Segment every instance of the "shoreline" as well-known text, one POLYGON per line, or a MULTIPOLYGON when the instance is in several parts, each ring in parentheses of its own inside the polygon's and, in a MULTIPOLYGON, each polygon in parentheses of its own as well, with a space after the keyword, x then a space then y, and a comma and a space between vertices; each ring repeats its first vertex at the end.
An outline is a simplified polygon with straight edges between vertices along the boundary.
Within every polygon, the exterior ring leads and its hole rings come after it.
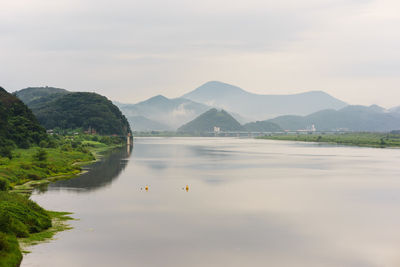
MULTIPOLYGON (((47 177, 39 180, 30 180, 24 183, 19 185, 15 185, 12 190, 9 191, 12 193, 22 194, 29 195, 36 188, 42 185, 49 184, 61 180, 66 180, 78 177, 79 176, 88 172, 90 170, 82 168, 79 173, 64 174, 47 177)), ((90 151, 95 159, 87 161, 78 161, 71 164, 77 166, 89 166, 94 163, 100 161, 104 156, 102 154, 117 148, 123 147, 123 145, 115 145, 111 146, 103 147, 99 148, 95 148, 90 151)))
MULTIPOLYGON (((29 237, 17 238, 19 248, 22 254, 21 260, 17 266, 20 266, 23 260, 24 255, 31 253, 29 249, 31 247, 43 243, 51 242, 57 233, 73 229, 73 227, 67 221, 79 220, 70 216, 74 214, 71 212, 46 210, 50 217, 51 218, 52 226, 40 232, 31 234, 29 237)), ((96 159, 93 160, 73 163, 73 165, 85 166, 86 168, 82 169, 79 173, 60 175, 44 178, 40 180, 32 180, 20 185, 16 185, 10 192, 29 197, 36 188, 42 185, 47 185, 53 182, 63 180, 67 180, 78 177, 90 171, 90 166, 95 163, 102 160, 105 156, 104 154, 118 148, 122 148, 125 144, 120 144, 118 145, 111 145, 106 147, 94 148, 90 151, 96 159)))

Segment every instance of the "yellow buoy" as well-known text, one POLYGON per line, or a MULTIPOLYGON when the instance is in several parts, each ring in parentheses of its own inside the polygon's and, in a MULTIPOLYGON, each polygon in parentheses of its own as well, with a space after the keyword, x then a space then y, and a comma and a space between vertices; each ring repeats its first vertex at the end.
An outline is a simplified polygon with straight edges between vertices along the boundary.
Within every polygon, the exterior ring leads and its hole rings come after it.
POLYGON ((148 191, 149 187, 147 186, 146 185, 145 190, 148 191))
POLYGON ((186 186, 186 190, 188 193, 189 189, 189 186, 187 184, 186 186))

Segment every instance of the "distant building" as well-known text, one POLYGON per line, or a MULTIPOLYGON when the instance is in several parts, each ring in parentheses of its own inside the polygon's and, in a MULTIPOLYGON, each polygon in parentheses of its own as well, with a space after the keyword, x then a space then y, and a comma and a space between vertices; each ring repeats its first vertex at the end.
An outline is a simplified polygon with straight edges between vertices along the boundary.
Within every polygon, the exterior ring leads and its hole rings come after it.
POLYGON ((85 134, 94 135, 97 133, 95 129, 90 126, 89 127, 87 131, 84 131, 85 134))
POLYGON ((316 128, 314 124, 312 124, 311 131, 314 132, 316 131, 316 128))

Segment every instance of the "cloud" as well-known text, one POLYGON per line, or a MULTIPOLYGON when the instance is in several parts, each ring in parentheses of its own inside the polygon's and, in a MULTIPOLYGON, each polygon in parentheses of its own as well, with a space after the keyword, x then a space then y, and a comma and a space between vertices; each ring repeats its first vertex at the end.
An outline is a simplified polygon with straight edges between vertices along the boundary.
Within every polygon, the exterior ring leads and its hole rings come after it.
POLYGON ((397 28, 400 18, 398 11, 400 4, 393 0, 302 0, 267 1, 255 0, 212 1, 156 0, 141 1, 109 0, 9 1, 2 0, 0 11, 0 58, 3 66, 0 75, 4 87, 13 90, 35 85, 52 85, 73 90, 95 90, 116 100, 135 102, 159 93, 172 97, 180 95, 209 80, 220 80, 241 86, 247 90, 259 93, 291 93, 308 90, 324 90, 351 103, 359 101, 358 95, 361 87, 370 92, 363 95, 362 103, 369 104, 375 101, 379 104, 394 105, 394 98, 375 98, 376 91, 386 90, 389 95, 399 98, 397 90, 400 56, 398 50, 400 38, 397 28))

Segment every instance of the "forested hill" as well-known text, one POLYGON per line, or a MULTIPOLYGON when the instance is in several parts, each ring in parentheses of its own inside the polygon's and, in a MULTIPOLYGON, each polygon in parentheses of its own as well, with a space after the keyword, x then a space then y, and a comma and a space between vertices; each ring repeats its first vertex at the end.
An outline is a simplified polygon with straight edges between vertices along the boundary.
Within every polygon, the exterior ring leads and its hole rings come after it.
POLYGON ((213 108, 197 117, 197 118, 186 124, 182 126, 178 129, 178 132, 202 133, 206 132, 210 132, 214 131, 214 126, 219 127, 221 131, 238 131, 243 130, 243 128, 238 121, 233 118, 230 114, 223 110, 219 111, 217 109, 213 108))
POLYGON ((7 147, 12 147, 17 146, 22 148, 26 148, 33 144, 37 144, 42 140, 46 139, 47 136, 44 128, 40 126, 40 125, 30 109, 20 100, 16 97, 9 93, 4 89, 0 87, 0 149, 7 147))
POLYGON ((81 128, 85 130, 89 128, 96 130, 97 133, 106 135, 110 134, 125 135, 130 131, 130 125, 125 117, 118 108, 109 100, 105 97, 95 93, 81 92, 74 92, 52 98, 48 96, 37 99, 30 104, 36 103, 30 106, 41 124, 48 129, 60 128, 65 129, 72 129, 81 128))

